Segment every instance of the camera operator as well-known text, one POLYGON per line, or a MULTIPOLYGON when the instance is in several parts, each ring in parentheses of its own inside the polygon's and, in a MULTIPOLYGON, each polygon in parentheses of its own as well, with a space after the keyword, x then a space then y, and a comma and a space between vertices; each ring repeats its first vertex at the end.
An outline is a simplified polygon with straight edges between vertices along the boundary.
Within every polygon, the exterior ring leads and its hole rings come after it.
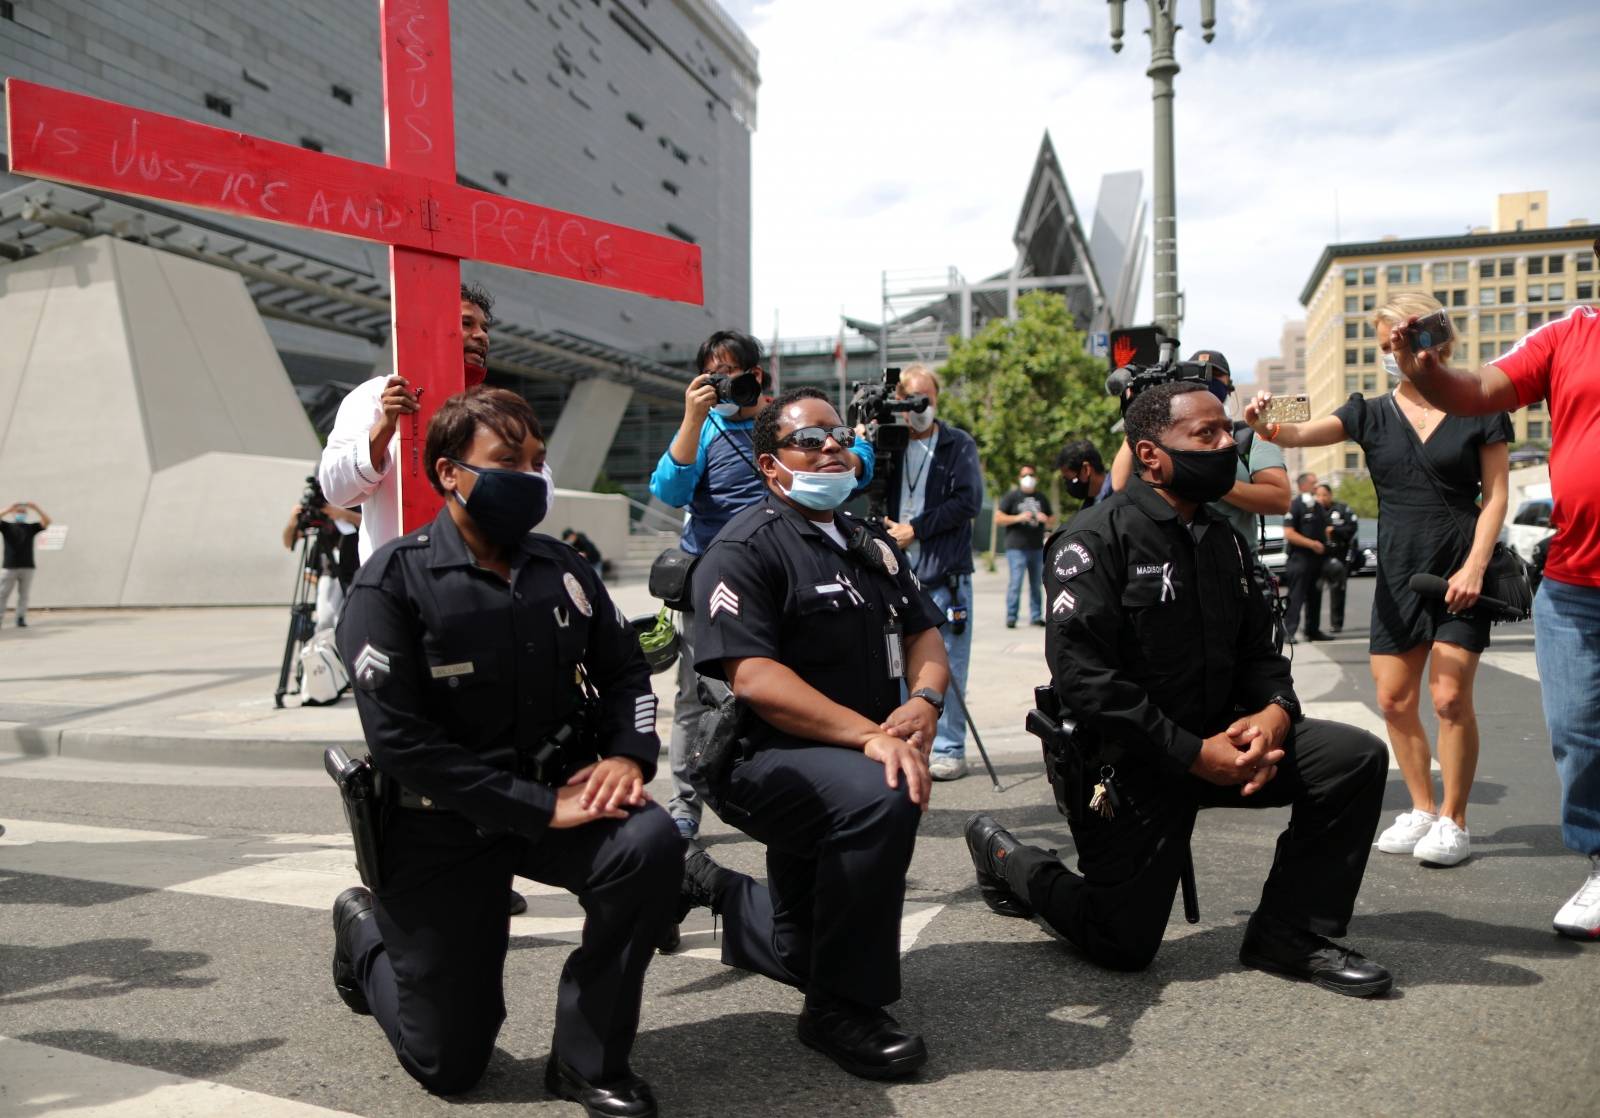
MULTIPOLYGON (((888 478, 888 511, 883 524, 911 561, 915 574, 949 622, 941 632, 953 682, 965 693, 972 636, 971 593, 973 566, 972 523, 981 506, 983 479, 975 440, 967 433, 936 419, 940 384, 935 374, 923 365, 912 365, 901 371, 896 390, 898 398, 927 397, 927 407, 907 413, 911 438, 899 466, 899 478, 888 478)), ((966 719, 962 702, 947 703, 940 717, 928 770, 939 781, 960 779, 968 773, 965 758, 966 719)))
POLYGON ((1335 500, 1330 486, 1320 482, 1315 488, 1315 497, 1326 518, 1328 552, 1323 564, 1322 577, 1329 591, 1329 617, 1331 634, 1339 634, 1343 627, 1349 576, 1360 567, 1360 551, 1356 544, 1359 520, 1347 504, 1335 500))
POLYGON ((1234 485, 1237 456, 1224 408, 1200 382, 1176 381, 1144 388, 1125 410, 1126 435, 1142 470, 1126 489, 1081 514, 1047 543, 1046 583, 1051 610, 1045 645, 1054 695, 1076 726, 1073 774, 1058 770, 1082 876, 1071 872, 1050 852, 1022 845, 986 814, 971 817, 965 831, 985 900, 1001 915, 1036 916, 1097 963, 1117 970, 1143 970, 1158 952, 1199 808, 1292 805, 1292 814, 1240 952, 1244 965, 1306 979, 1339 993, 1368 997, 1390 989, 1388 971, 1324 937, 1344 935, 1367 862, 1388 774, 1384 744, 1362 730, 1303 717, 1286 660, 1272 648, 1270 617, 1240 540, 1206 508, 1234 485))
POLYGON ((321 630, 332 626, 359 564, 357 540, 361 517, 359 512, 337 508, 325 501, 315 477, 310 477, 300 502, 293 506, 290 518, 283 531, 282 537, 285 548, 292 551, 304 537, 310 536, 312 553, 307 564, 308 577, 316 578, 317 598, 314 628, 321 630))
POLYGON ((1057 457, 1056 466, 1067 494, 1086 508, 1110 495, 1113 490, 1111 479, 1106 471, 1102 456, 1094 444, 1086 439, 1078 439, 1066 445, 1057 457))
POLYGON ((900 928, 908 870, 921 817, 931 799, 926 756, 948 679, 942 644, 935 632, 942 619, 881 527, 836 511, 851 493, 852 451, 863 445, 819 389, 801 388, 781 394, 756 420, 754 444, 770 493, 727 525, 695 571, 695 598, 701 609, 697 653, 702 671, 726 682, 750 716, 745 747, 726 773, 711 777, 720 813, 766 847, 767 884, 717 865, 704 850, 692 853, 684 865, 684 895, 724 918, 722 961, 804 990, 798 1036, 853 1074, 884 1080, 910 1074, 926 1060, 925 1043, 882 1009, 900 997, 900 928))
MULTIPOLYGON (((756 462, 750 438, 756 414, 761 411, 765 374, 761 342, 746 333, 724 329, 713 334, 701 344, 695 361, 699 373, 688 383, 682 420, 673 441, 659 460, 649 483, 651 494, 670 506, 687 510, 678 546, 690 556, 702 556, 725 525, 740 511, 763 500, 768 489, 756 462)), ((679 632, 681 646, 669 759, 675 789, 667 809, 685 840, 697 837, 703 806, 688 780, 686 769, 688 745, 705 708, 699 697, 699 678, 694 669, 694 612, 687 607, 682 611, 679 632)), ((875 459, 871 445, 863 440, 856 445, 858 488, 871 481, 875 459)))
POLYGON ((352 1011, 375 1016, 407 1072, 436 1095, 458 1094, 474 1085, 489 1062, 505 1012, 502 984, 509 928, 505 898, 514 873, 576 893, 586 913, 581 942, 561 970, 546 1088, 599 1114, 655 1115, 650 1087, 629 1069, 646 968, 673 912, 682 877, 682 847, 666 814, 644 793, 659 751, 648 670, 636 636, 589 565, 567 545, 532 531, 548 510, 552 492, 541 428, 528 402, 508 390, 478 387, 444 401, 427 428, 425 461, 429 482, 446 500, 435 520, 374 552, 359 572, 338 635, 385 808, 377 890, 353 886, 334 900, 334 986, 352 1011))

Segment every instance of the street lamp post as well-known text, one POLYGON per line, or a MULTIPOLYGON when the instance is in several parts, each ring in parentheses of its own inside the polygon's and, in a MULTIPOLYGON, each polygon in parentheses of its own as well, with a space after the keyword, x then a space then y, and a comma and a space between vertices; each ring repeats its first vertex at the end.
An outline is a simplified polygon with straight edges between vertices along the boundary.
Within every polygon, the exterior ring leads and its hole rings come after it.
MULTIPOLYGON (((1147 73, 1152 80, 1154 117, 1153 206, 1154 269, 1153 274, 1155 324, 1166 336, 1177 337, 1182 315, 1177 270, 1177 247, 1174 182, 1173 79, 1179 70, 1174 51, 1175 34, 1182 26, 1176 22, 1177 0, 1146 0, 1150 15, 1151 63, 1147 73)), ((1124 29, 1124 0, 1110 0, 1112 51, 1121 52, 1124 29)), ((1209 44, 1214 38, 1215 0, 1200 0, 1203 40, 1209 44)))

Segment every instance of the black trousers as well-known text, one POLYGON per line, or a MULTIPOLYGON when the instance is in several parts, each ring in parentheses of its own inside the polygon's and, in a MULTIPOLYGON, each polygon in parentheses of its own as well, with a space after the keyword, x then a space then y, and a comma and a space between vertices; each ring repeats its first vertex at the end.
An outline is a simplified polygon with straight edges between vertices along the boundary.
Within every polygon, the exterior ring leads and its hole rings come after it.
POLYGON ((883 765, 851 749, 826 746, 768 747, 736 765, 728 780, 724 817, 767 848, 768 885, 734 873, 716 901, 724 922, 723 962, 797 987, 810 996, 880 1007, 900 998, 900 927, 907 873, 922 812, 901 787, 887 788, 883 765))
POLYGON ((1007 883, 1047 924, 1099 965, 1121 970, 1142 970, 1155 957, 1165 931, 1197 811, 1206 807, 1293 807, 1288 826, 1278 839, 1276 853, 1257 910, 1293 927, 1334 938, 1345 935, 1380 815, 1388 762, 1385 745, 1365 730, 1308 718, 1292 730, 1276 778, 1250 797, 1188 776, 1178 781, 1117 769, 1116 781, 1138 804, 1107 820, 1087 810, 1088 789, 1080 798, 1071 828, 1079 858, 1080 877, 1045 850, 1024 846, 1006 862, 1007 883))
POLYGON ((547 831, 537 842, 514 836, 483 837, 463 816, 395 808, 389 816, 382 852, 390 882, 376 895, 375 920, 362 921, 354 955, 358 982, 405 1070, 432 1092, 448 1095, 470 1089, 488 1064, 505 1011, 501 981, 509 934, 507 897, 513 873, 576 893, 586 914, 581 943, 568 958, 560 976, 552 1050, 592 1083, 624 1076, 638 1023, 644 974, 660 936, 676 914, 684 847, 666 812, 652 805, 632 812, 627 820, 604 820, 569 829, 547 831))
POLYGON ((1328 588, 1329 606, 1329 620, 1331 628, 1336 631, 1343 629, 1348 585, 1348 576, 1330 584, 1328 588))
POLYGON ((1294 636, 1304 607, 1306 614, 1304 631, 1308 634, 1320 631, 1321 611, 1321 588, 1318 581, 1322 566, 1322 557, 1306 550, 1291 547, 1286 563, 1285 571, 1289 585, 1289 597, 1284 622, 1286 635, 1294 636))

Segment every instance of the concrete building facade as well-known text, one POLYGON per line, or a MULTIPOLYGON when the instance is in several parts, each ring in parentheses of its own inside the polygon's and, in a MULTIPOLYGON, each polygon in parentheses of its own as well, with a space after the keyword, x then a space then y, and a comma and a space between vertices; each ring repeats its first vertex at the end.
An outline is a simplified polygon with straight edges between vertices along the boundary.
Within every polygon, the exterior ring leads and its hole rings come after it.
MULTIPOLYGON (((1379 359, 1372 312, 1394 294, 1410 291, 1428 292, 1450 310, 1457 338, 1453 363, 1471 367, 1491 362, 1530 330, 1566 314, 1574 305, 1595 305, 1600 277, 1593 248, 1600 226, 1579 218, 1560 226, 1548 226, 1548 198, 1542 191, 1499 197, 1496 225, 1459 234, 1326 245, 1299 298, 1306 309, 1306 385, 1314 416, 1329 414, 1352 393, 1372 394, 1390 389, 1379 359)), ((1307 450, 1304 468, 1335 478, 1365 470, 1363 456, 1354 443, 1307 450)), ((1543 403, 1513 413, 1517 442, 1543 443, 1550 435, 1549 416, 1543 403)))

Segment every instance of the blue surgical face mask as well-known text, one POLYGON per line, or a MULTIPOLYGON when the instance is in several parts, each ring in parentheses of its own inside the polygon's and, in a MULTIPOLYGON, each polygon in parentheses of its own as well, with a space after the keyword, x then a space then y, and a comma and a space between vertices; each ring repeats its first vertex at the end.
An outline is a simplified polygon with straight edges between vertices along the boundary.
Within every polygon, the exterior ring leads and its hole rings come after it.
POLYGON ((1391 353, 1382 353, 1382 365, 1388 375, 1393 379, 1397 380, 1402 379, 1403 374, 1396 357, 1391 353))
POLYGON ((850 470, 835 472, 817 472, 792 470, 785 466, 793 479, 792 487, 778 486, 783 495, 800 505, 818 511, 830 511, 836 509, 848 499, 856 486, 856 475, 850 470))
POLYGON ((27 513, 16 513, 13 518, 16 523, 25 523, 27 519, 27 513))

